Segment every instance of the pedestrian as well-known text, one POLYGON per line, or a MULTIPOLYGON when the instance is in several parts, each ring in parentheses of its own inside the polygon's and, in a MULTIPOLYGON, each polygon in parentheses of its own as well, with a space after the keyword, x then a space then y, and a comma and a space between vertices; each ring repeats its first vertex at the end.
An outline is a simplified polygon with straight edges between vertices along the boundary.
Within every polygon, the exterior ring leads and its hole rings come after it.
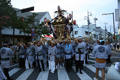
POLYGON ((57 45, 56 46, 57 50, 56 59, 56 70, 58 67, 62 68, 61 57, 62 52, 60 42, 61 41, 57 40, 57 45))
POLYGON ((43 48, 41 49, 43 49, 44 59, 44 66, 47 67, 48 67, 48 48, 49 44, 48 46, 47 42, 44 41, 42 44, 43 44, 43 48))
POLYGON ((90 47, 88 42, 86 42, 86 46, 85 57, 85 64, 88 64, 88 60, 89 50, 90 47))
POLYGON ((76 61, 76 72, 78 72, 79 67, 80 69, 80 73, 83 74, 82 72, 84 60, 85 59, 85 55, 86 43, 84 42, 83 41, 80 37, 78 40, 78 44, 75 50, 76 54, 75 53, 76 61))
POLYGON ((1 66, 3 69, 3 71, 8 80, 10 80, 9 73, 8 73, 10 66, 10 60, 14 54, 12 50, 10 49, 8 44, 7 43, 3 45, 5 46, 0 49, 0 54, 1 58, 0 56, 1 60, 1 66))
POLYGON ((108 47, 104 45, 104 41, 102 41, 101 40, 100 45, 95 46, 92 53, 93 55, 96 59, 95 65, 94 66, 96 67, 96 71, 94 80, 98 80, 98 74, 100 69, 101 69, 102 75, 102 80, 105 80, 105 73, 106 61, 107 63, 106 59, 108 59, 109 52, 108 47))
POLYGON ((37 45, 38 41, 34 41, 33 44, 32 42, 30 48, 32 49, 32 53, 34 57, 33 66, 35 68, 39 67, 38 66, 37 57, 37 45))
POLYGON ((39 41, 37 44, 37 59, 39 71, 41 71, 41 70, 45 71, 44 64, 44 60, 43 62, 44 58, 44 54, 45 55, 43 51, 43 47, 42 42, 39 41))
POLYGON ((18 43, 18 52, 17 52, 19 55, 19 67, 21 68, 25 68, 25 50, 22 44, 18 43))
POLYGON ((109 41, 107 41, 107 45, 106 46, 108 47, 109 53, 107 61, 107 63, 111 63, 111 58, 110 60, 111 56, 111 46, 109 41))
POLYGON ((72 68, 71 62, 73 61, 71 61, 72 57, 73 53, 74 53, 72 45, 70 42, 69 38, 66 42, 66 44, 64 46, 65 59, 65 67, 68 72, 70 72, 70 71, 72 68))
POLYGON ((117 48, 119 51, 119 45, 120 45, 118 41, 117 43, 117 48))
POLYGON ((51 43, 48 49, 48 53, 49 63, 49 71, 50 69, 51 73, 54 73, 55 69, 55 59, 57 52, 57 48, 56 50, 55 44, 52 40, 51 43))
POLYGON ((26 54, 26 58, 28 61, 28 63, 24 63, 30 65, 30 68, 33 68, 34 54, 32 51, 31 44, 31 42, 28 42, 27 47, 26 54))

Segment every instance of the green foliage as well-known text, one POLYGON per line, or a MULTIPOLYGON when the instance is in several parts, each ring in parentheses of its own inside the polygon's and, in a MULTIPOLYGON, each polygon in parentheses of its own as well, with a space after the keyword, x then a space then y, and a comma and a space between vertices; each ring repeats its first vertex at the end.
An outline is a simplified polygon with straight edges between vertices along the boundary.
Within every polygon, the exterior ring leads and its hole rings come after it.
POLYGON ((43 24, 45 23, 40 23, 42 24, 38 24, 38 26, 36 30, 36 33, 41 36, 42 35, 47 35, 45 34, 49 35, 50 33, 49 28, 48 27, 43 24))
POLYGON ((22 21, 20 17, 17 22, 17 26, 18 24, 17 29, 19 29, 21 34, 22 31, 24 33, 31 34, 31 28, 34 27, 35 29, 35 34, 40 35, 38 36, 42 37, 40 36, 45 34, 49 35, 49 30, 47 26, 44 26, 44 23, 39 24, 35 25, 34 22, 35 24, 35 18, 37 15, 38 14, 34 13, 33 14, 27 17, 28 18, 23 20, 25 21, 22 21))
POLYGON ((0 0, 0 27, 1 25, 2 29, 8 27, 12 27, 16 25, 16 20, 17 18, 16 11, 13 9, 10 1, 7 2, 7 0, 0 0))

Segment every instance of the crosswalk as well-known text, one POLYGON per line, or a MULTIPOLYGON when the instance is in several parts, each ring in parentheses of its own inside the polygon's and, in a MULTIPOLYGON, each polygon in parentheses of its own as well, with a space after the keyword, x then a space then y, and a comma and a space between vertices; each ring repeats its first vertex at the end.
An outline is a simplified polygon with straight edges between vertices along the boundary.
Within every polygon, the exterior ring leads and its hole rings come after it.
MULTIPOLYGON (((75 70, 75 66, 72 66, 72 68, 70 72, 67 72, 65 68, 63 67, 64 68, 59 68, 54 72, 56 73, 51 73, 48 69, 48 67, 45 71, 39 72, 38 69, 28 69, 28 70, 20 68, 15 68, 9 71, 9 73, 10 77, 14 80, 92 80, 94 78, 95 74, 95 67, 92 65, 86 65, 85 67, 84 65, 83 72, 82 70, 83 74, 78 73, 80 72, 76 73, 75 70), (34 77, 35 76, 37 77, 34 77)), ((99 72, 99 78, 101 78, 101 72, 99 72)))
MULTIPOLYGON (((65 68, 64 67, 62 68, 58 68, 57 71, 56 69, 54 73, 51 73, 47 67, 45 71, 38 72, 40 71, 37 69, 29 69, 25 70, 27 69, 17 68, 17 67, 10 70, 9 73, 10 76, 12 80, 93 80, 93 79, 95 76, 95 71, 96 69, 93 64, 94 64, 95 59, 93 56, 90 61, 89 59, 89 64, 86 64, 83 68, 83 74, 78 73, 80 72, 76 73, 75 70, 75 66, 72 66, 72 70, 71 68, 70 72, 67 72, 65 68)), ((98 79, 101 79, 101 72, 100 70, 98 79)))

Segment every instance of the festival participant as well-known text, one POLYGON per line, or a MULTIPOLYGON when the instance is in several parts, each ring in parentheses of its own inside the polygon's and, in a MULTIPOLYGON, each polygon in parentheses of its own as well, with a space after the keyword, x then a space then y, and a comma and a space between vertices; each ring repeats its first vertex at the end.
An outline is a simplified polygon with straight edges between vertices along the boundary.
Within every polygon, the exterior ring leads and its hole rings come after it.
MULTIPOLYGON (((30 63, 30 68, 33 68, 34 54, 32 51, 31 44, 32 46, 31 42, 28 42, 26 52, 26 58, 28 61, 28 66, 30 63)), ((26 62, 25 64, 27 64, 26 62)))
POLYGON ((78 39, 74 39, 76 40, 71 40, 72 48, 73 46, 73 51, 74 53, 72 55, 72 62, 71 64, 72 66, 75 61, 75 49, 78 43, 78 39))
POLYGON ((18 52, 17 52, 19 55, 19 67, 21 68, 25 68, 25 50, 22 44, 18 43, 17 47, 18 45, 18 52))
POLYGON ((8 73, 10 66, 10 58, 12 58, 13 54, 14 54, 12 50, 9 48, 8 47, 9 45, 8 44, 4 44, 4 47, 1 48, 0 51, 1 65, 1 66, 3 69, 4 73, 8 80, 10 80, 9 74, 8 73))
POLYGON ((60 43, 60 40, 57 40, 57 47, 56 45, 57 50, 56 59, 56 68, 60 67, 61 68, 62 68, 62 64, 61 60, 62 52, 63 52, 62 47, 60 43))
POLYGON ((75 52, 77 53, 75 53, 76 67, 76 72, 78 72, 79 67, 80 69, 80 73, 83 74, 82 72, 83 66, 85 55, 86 44, 85 44, 81 38, 79 38, 78 41, 78 45, 76 47, 75 52))
POLYGON ((60 51, 61 49, 61 64, 63 68, 64 66, 64 59, 65 57, 63 45, 63 41, 61 39, 59 44, 61 45, 60 51))
POLYGON ((111 58, 110 60, 111 54, 111 43, 110 45, 109 41, 107 41, 107 45, 106 46, 108 47, 109 53, 107 61, 107 63, 111 63, 111 58))
POLYGON ((48 48, 49 46, 46 41, 43 41, 42 46, 43 44, 43 49, 42 47, 43 51, 42 49, 44 56, 44 66, 47 67, 48 67, 48 48))
POLYGON ((54 73, 55 69, 55 57, 57 53, 57 50, 55 46, 53 45, 56 44, 52 41, 51 40, 51 44, 48 49, 48 53, 49 63, 49 70, 51 70, 51 73, 54 73))
POLYGON ((64 46, 65 59, 66 66, 65 66, 67 71, 69 72, 72 67, 71 62, 73 52, 74 53, 72 45, 70 42, 69 38, 66 42, 66 44, 64 46))
POLYGON ((38 65, 40 71, 41 71, 41 67, 42 65, 42 70, 45 71, 44 64, 44 60, 43 62, 44 58, 44 55, 42 42, 38 42, 37 45, 37 53, 38 65))
POLYGON ((38 41, 33 41, 35 42, 32 42, 30 47, 33 55, 34 56, 33 67, 38 67, 38 66, 37 62, 38 64, 37 59, 37 45, 38 41))
POLYGON ((101 40, 100 45, 95 46, 92 53, 93 55, 96 59, 95 65, 94 65, 96 68, 96 75, 94 79, 94 80, 98 80, 98 75, 100 68, 102 72, 102 80, 105 80, 105 69, 106 63, 106 59, 108 59, 109 52, 108 47, 104 45, 104 41, 102 41, 101 40))
POLYGON ((88 42, 86 40, 86 44, 85 57, 85 64, 88 64, 88 60, 89 50, 90 47, 88 42))
POLYGON ((119 42, 117 42, 117 48, 119 51, 119 46, 120 46, 119 42))

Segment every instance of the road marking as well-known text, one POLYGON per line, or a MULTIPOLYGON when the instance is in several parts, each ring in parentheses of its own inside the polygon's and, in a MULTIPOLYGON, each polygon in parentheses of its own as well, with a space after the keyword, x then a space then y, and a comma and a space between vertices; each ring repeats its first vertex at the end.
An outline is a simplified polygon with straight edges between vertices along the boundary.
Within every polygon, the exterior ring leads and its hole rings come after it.
POLYGON ((58 68, 58 80, 70 80, 68 75, 64 67, 62 68, 58 68))
POLYGON ((11 76, 16 73, 16 72, 20 70, 20 68, 15 68, 9 71, 9 76, 11 76))
MULTIPOLYGON (((78 73, 80 72, 76 73, 79 77, 81 80, 91 80, 93 79, 82 70, 83 74, 78 73)), ((75 72, 75 66, 72 67, 75 72)))
POLYGON ((33 71, 35 69, 29 69, 27 70, 19 76, 16 80, 26 80, 30 75, 33 71))
MULTIPOLYGON (((91 65, 86 65, 87 69, 88 68, 95 73, 96 73, 96 68, 91 65)), ((101 78, 101 71, 99 71, 99 75, 101 78)))
POLYGON ((44 71, 40 72, 36 80, 48 80, 48 76, 49 70, 47 69, 44 71))

